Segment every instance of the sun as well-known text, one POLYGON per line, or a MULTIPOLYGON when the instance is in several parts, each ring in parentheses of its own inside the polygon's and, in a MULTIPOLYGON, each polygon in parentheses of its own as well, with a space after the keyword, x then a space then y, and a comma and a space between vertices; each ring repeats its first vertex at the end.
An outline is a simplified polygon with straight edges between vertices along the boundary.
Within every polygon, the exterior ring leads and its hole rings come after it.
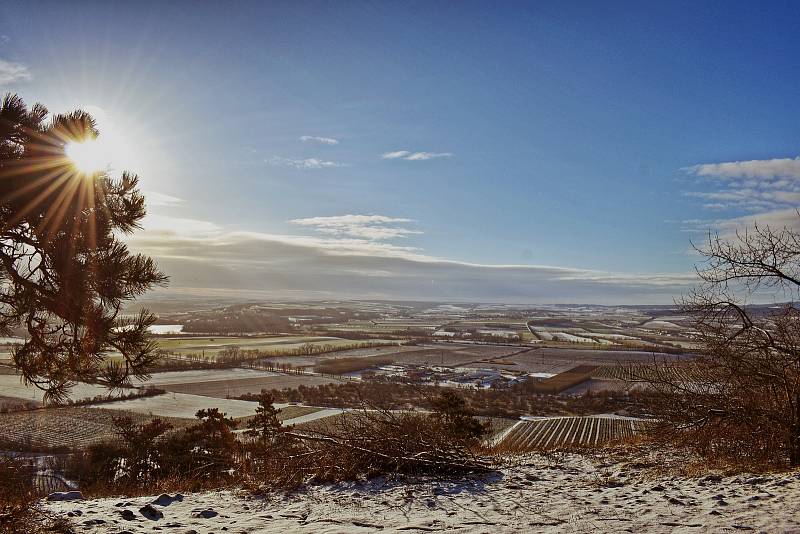
POLYGON ((87 174, 93 174, 107 169, 111 163, 111 158, 106 146, 105 148, 101 142, 94 140, 79 141, 68 142, 65 146, 65 153, 74 166, 79 172, 87 174))
POLYGON ((106 173, 113 179, 119 179, 124 171, 136 173, 141 172, 143 164, 153 158, 144 158, 141 148, 142 141, 146 140, 145 132, 135 122, 127 121, 119 114, 113 114, 99 107, 88 105, 83 108, 96 120, 99 132, 99 136, 69 140, 64 148, 66 156, 74 170, 80 174, 91 175, 101 172, 106 173))

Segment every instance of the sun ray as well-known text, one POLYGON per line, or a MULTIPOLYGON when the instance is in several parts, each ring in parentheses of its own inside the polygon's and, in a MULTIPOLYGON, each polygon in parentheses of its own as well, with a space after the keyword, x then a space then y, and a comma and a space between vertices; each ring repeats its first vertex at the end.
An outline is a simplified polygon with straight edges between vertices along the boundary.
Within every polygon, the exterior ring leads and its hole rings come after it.
POLYGON ((84 174, 91 175, 104 170, 110 166, 110 160, 107 149, 101 142, 93 140, 71 141, 65 145, 64 150, 67 157, 78 171, 84 174))

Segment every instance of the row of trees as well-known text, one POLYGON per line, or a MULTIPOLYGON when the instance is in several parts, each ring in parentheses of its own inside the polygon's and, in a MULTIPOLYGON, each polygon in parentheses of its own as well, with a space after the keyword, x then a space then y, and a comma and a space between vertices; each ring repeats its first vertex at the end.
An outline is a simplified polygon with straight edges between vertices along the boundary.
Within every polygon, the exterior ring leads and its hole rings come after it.
MULTIPOLYGON (((621 411, 636 412, 649 404, 647 391, 589 393, 579 397, 562 397, 535 394, 530 383, 517 383, 508 388, 496 389, 480 389, 466 388, 458 390, 458 394, 470 412, 482 416, 517 418, 522 415, 580 415, 621 411)), ((359 408, 365 404, 391 410, 414 409, 433 409, 436 399, 441 392, 450 390, 450 388, 376 381, 363 381, 310 386, 301 385, 296 388, 271 391, 278 402, 291 402, 317 406, 326 406, 346 408, 359 408)), ((258 395, 250 394, 238 398, 253 401, 258 400, 258 395)))

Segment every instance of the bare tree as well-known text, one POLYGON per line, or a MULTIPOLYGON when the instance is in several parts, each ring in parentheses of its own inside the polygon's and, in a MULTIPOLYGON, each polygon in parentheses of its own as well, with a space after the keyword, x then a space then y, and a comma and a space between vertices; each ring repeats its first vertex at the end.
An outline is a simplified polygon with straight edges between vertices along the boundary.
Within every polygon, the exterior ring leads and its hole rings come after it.
POLYGON ((660 400, 656 405, 656 414, 675 436, 709 454, 720 454, 747 460, 800 465, 800 310, 794 304, 800 285, 800 233, 789 227, 777 228, 755 225, 730 236, 710 235, 706 246, 697 250, 704 258, 697 268, 700 284, 680 301, 684 309, 694 315, 701 355, 694 361, 640 367, 638 377, 654 388, 660 400), (757 299, 785 303, 772 306, 757 306, 747 303, 757 299))

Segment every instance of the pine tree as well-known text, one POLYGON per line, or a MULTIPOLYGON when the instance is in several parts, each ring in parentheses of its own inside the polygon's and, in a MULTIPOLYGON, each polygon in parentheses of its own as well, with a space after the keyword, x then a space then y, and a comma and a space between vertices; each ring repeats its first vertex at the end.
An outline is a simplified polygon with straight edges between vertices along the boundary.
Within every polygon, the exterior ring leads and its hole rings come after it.
POLYGON ((268 446, 274 444, 279 435, 283 431, 281 423, 278 417, 279 410, 274 407, 274 398, 272 394, 262 390, 259 399, 259 405, 256 409, 256 414, 248 421, 246 434, 251 437, 255 438, 262 446, 268 446))
POLYGON ((79 381, 95 381, 114 389, 130 383, 131 377, 145 378, 156 357, 154 344, 147 332, 156 317, 145 310, 132 318, 122 317, 123 304, 167 280, 150 257, 131 253, 117 235, 133 232, 145 214, 145 200, 138 190, 138 176, 126 173, 116 180, 103 171, 88 174, 78 170, 65 154, 65 144, 94 139, 99 133, 91 116, 83 111, 54 116, 47 122, 48 110, 38 103, 29 109, 20 97, 8 94, 0 104, 0 336, 23 331, 27 340, 13 350, 13 360, 26 382, 45 390, 45 401, 64 401, 72 385, 79 381), (112 363, 107 356, 113 352, 119 355, 112 363))

